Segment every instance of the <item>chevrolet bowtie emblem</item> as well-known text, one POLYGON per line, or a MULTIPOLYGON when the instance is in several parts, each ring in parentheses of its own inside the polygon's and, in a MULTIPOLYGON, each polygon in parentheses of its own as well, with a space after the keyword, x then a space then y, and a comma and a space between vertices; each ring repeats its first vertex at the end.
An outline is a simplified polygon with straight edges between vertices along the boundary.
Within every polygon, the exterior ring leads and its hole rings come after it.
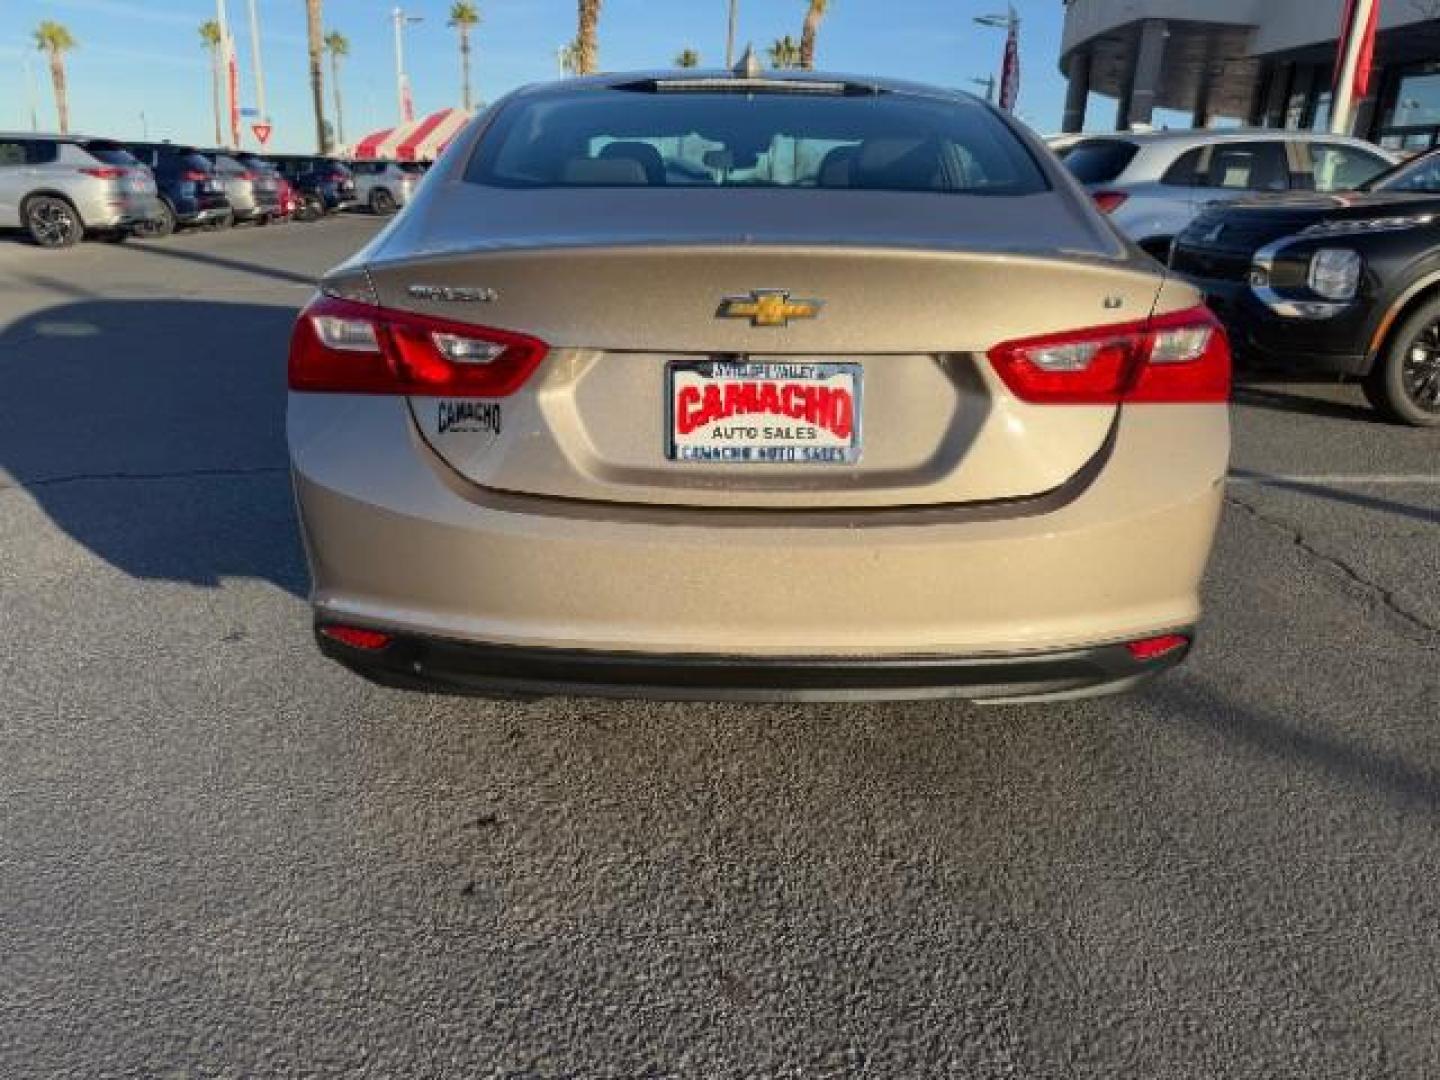
POLYGON ((755 290, 747 296, 726 297, 722 302, 717 312, 718 318, 740 318, 749 319, 754 327, 785 327, 792 319, 815 319, 823 306, 823 301, 812 299, 793 299, 787 290, 755 290))

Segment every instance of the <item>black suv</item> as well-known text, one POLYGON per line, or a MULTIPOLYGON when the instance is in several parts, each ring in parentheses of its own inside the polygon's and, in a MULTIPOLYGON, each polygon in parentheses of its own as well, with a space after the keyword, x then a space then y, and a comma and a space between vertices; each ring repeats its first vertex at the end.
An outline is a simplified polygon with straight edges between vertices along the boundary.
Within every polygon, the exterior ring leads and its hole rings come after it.
POLYGON ((1229 330, 1238 362, 1267 370, 1335 373, 1360 378, 1368 400, 1388 418, 1416 426, 1440 426, 1440 155, 1439 151, 1394 168, 1353 191, 1254 197, 1208 208, 1177 239, 1171 251, 1171 268, 1198 286, 1229 330))
POLYGON ((168 143, 127 143, 126 148, 153 172, 162 204, 160 219, 139 232, 147 237, 165 236, 185 225, 221 226, 231 219, 232 207, 213 163, 194 147, 168 143))
POLYGON ((291 184, 302 201, 310 204, 311 208, 328 214, 355 200, 355 185, 353 176, 347 166, 338 159, 324 156, 290 155, 269 155, 268 159, 291 184))

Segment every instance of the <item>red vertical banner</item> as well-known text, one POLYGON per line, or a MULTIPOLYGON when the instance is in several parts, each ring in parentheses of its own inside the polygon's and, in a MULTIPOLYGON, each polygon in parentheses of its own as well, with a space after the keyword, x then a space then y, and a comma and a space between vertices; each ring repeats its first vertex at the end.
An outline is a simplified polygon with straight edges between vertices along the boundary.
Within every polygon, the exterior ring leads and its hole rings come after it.
POLYGON ((1003 63, 999 96, 999 107, 1007 112, 1013 112, 1017 103, 1020 88, 1019 21, 1012 7, 1010 14, 1007 38, 1003 63))
POLYGON ((237 148, 241 146, 241 135, 238 67, 237 59, 232 40, 227 51, 226 77, 228 93, 231 145, 237 148))

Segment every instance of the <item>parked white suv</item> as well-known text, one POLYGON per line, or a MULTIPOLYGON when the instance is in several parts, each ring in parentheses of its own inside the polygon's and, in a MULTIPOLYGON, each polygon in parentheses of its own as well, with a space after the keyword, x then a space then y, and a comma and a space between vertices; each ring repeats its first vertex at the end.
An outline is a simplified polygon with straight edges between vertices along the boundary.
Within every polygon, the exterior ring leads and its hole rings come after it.
POLYGON ((160 208, 154 178, 149 169, 129 154, 121 143, 81 137, 0 132, 0 228, 24 228, 41 247, 62 248, 77 244, 88 232, 112 241, 124 240, 134 229, 159 216, 160 208))
POLYGON ((418 163, 372 160, 361 160, 348 163, 355 180, 355 201, 382 215, 392 214, 408 202, 424 171, 424 167, 418 163))
POLYGON ((1398 159, 1386 151, 1357 139, 1300 131, 1239 129, 1122 133, 1086 137, 1055 148, 1069 171, 1088 189, 1099 207, 1111 216, 1116 226, 1149 253, 1164 261, 1172 239, 1182 233, 1206 205, 1264 192, 1352 190, 1393 165, 1398 159))

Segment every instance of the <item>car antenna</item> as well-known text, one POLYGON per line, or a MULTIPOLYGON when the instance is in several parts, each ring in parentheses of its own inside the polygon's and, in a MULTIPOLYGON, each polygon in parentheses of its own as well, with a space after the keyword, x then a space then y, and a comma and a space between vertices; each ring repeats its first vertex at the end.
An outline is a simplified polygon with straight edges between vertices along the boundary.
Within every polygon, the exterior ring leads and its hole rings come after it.
POLYGON ((747 44, 745 53, 731 72, 737 77, 744 79, 758 79, 765 73, 758 58, 755 54, 753 44, 747 44))

